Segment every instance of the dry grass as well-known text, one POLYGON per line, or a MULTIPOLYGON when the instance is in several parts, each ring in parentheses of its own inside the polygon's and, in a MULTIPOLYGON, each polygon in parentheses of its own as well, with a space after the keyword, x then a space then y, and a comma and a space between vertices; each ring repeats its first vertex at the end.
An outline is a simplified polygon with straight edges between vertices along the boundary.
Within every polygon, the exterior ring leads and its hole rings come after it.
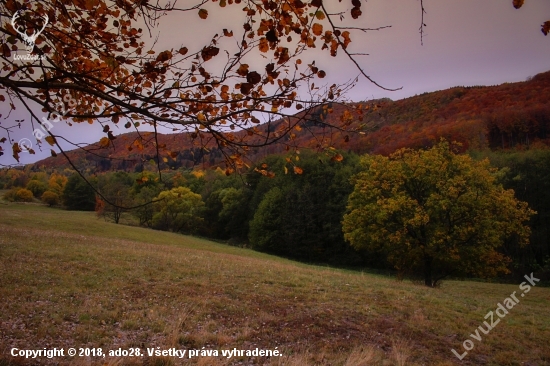
MULTIPOLYGON (((72 347, 100 347, 104 350, 137 347, 146 353, 146 348, 207 349, 279 349, 284 355, 280 357, 195 358, 183 361, 173 357, 73 358, 43 359, 41 364, 84 365, 286 365, 314 366, 331 365, 418 365, 459 364, 450 349, 462 350, 461 344, 482 322, 484 315, 518 287, 514 285, 448 281, 439 289, 429 289, 386 277, 305 265, 250 251, 174 234, 111 224, 95 219, 93 214, 68 212, 36 206, 11 204, 0 208, 0 365, 34 364, 8 355, 11 348, 72 347)), ((550 349, 546 346, 550 335, 550 289, 536 287, 471 351, 461 363, 465 365, 542 365, 550 363, 550 349)))

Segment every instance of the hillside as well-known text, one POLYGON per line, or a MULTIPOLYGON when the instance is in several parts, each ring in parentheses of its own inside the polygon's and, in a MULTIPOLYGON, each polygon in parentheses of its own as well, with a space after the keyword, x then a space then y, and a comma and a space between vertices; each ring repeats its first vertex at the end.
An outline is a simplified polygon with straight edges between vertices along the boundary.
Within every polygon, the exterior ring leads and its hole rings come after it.
POLYGON ((174 357, 148 357, 146 348, 189 350, 230 350, 279 349, 283 355, 279 357, 199 357, 185 363, 211 366, 234 365, 418 365, 470 365, 547 364, 550 358, 547 342, 550 337, 550 289, 536 286, 487 334, 480 333, 482 342, 472 340, 475 346, 460 363, 450 349, 463 353, 462 345, 484 320, 484 316, 517 289, 519 284, 510 285, 446 280, 440 289, 431 289, 407 281, 399 282, 390 277, 306 265, 251 251, 175 234, 107 223, 90 213, 57 210, 35 205, 4 204, 0 217, 0 365, 56 364, 61 365, 179 365, 185 362, 174 357), (140 348, 142 357, 68 357, 28 359, 9 356, 12 347, 25 349, 94 347, 109 350, 140 348))
MULTIPOLYGON (((294 147, 320 149, 331 147, 359 153, 373 153, 388 154, 402 147, 426 147, 443 137, 463 143, 463 150, 480 148, 503 149, 540 144, 549 144, 550 138, 550 71, 538 75, 525 82, 503 84, 496 86, 458 87, 420 95, 397 101, 387 99, 347 105, 328 105, 325 110, 320 108, 310 111, 308 121, 301 123, 291 139, 287 138, 279 144, 250 150, 248 157, 253 162, 270 154, 283 152, 294 147), (323 127, 323 123, 335 125, 347 123, 353 132, 341 132, 323 127)), ((99 143, 88 146, 85 150, 70 151, 69 156, 78 167, 95 171, 118 170, 139 170, 156 155, 153 133, 133 133, 121 134, 107 147, 102 147, 99 143)), ((198 139, 187 133, 158 134, 162 168, 194 167, 198 165, 204 168, 223 164, 223 154, 205 133, 198 139)), ((35 167, 58 168, 68 167, 66 160, 61 156, 56 158, 49 158, 35 163, 35 167)), ((284 122, 280 121, 269 127, 274 130, 284 122)), ((303 118, 305 111, 296 116, 303 118)))

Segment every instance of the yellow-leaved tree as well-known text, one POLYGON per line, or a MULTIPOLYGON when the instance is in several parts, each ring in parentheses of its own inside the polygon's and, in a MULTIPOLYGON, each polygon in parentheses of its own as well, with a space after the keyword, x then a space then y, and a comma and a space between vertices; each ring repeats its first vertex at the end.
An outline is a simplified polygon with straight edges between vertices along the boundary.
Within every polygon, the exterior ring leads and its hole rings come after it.
POLYGON ((496 170, 490 167, 488 161, 474 161, 470 156, 454 154, 452 144, 443 141, 429 150, 418 150, 402 149, 389 156, 366 156, 361 159, 365 170, 355 177, 355 188, 348 201, 348 213, 344 216, 343 229, 345 238, 356 249, 384 255, 397 270, 400 275, 422 276, 426 286, 435 287, 441 279, 449 275, 457 276, 466 275, 488 277, 507 272, 508 258, 497 250, 506 238, 512 238, 522 245, 527 244, 530 230, 525 224, 534 212, 528 208, 526 203, 516 200, 513 190, 505 190, 496 181, 496 170))

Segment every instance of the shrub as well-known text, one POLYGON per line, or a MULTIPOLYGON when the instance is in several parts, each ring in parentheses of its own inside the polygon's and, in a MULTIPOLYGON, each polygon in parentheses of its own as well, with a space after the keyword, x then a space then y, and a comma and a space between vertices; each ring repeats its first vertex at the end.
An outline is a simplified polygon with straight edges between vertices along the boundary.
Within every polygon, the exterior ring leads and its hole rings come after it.
POLYGON ((43 192, 41 199, 43 203, 48 204, 51 208, 51 206, 58 205, 60 201, 60 198, 58 194, 52 191, 48 191, 43 192))

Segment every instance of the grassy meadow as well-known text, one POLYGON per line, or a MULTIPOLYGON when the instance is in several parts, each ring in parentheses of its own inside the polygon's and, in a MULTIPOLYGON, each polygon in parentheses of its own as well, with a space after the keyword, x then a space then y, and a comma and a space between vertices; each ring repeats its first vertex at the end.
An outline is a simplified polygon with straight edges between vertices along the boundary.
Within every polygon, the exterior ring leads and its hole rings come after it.
POLYGON ((475 347, 459 362, 450 349, 463 353, 462 343, 483 323, 485 315, 519 287, 512 285, 462 281, 446 281, 437 289, 378 275, 303 264, 248 250, 181 235, 107 223, 92 213, 63 211, 36 204, 9 204, 0 202, 0 365, 60 364, 65 365, 338 365, 550 365, 550 288, 533 287, 499 324, 479 342, 473 341, 475 347), (103 351, 140 347, 143 353, 149 347, 188 349, 278 349, 284 354, 280 357, 249 357, 180 359, 172 357, 65 357, 50 359, 29 360, 9 355, 13 346, 21 349, 101 347, 103 351))

